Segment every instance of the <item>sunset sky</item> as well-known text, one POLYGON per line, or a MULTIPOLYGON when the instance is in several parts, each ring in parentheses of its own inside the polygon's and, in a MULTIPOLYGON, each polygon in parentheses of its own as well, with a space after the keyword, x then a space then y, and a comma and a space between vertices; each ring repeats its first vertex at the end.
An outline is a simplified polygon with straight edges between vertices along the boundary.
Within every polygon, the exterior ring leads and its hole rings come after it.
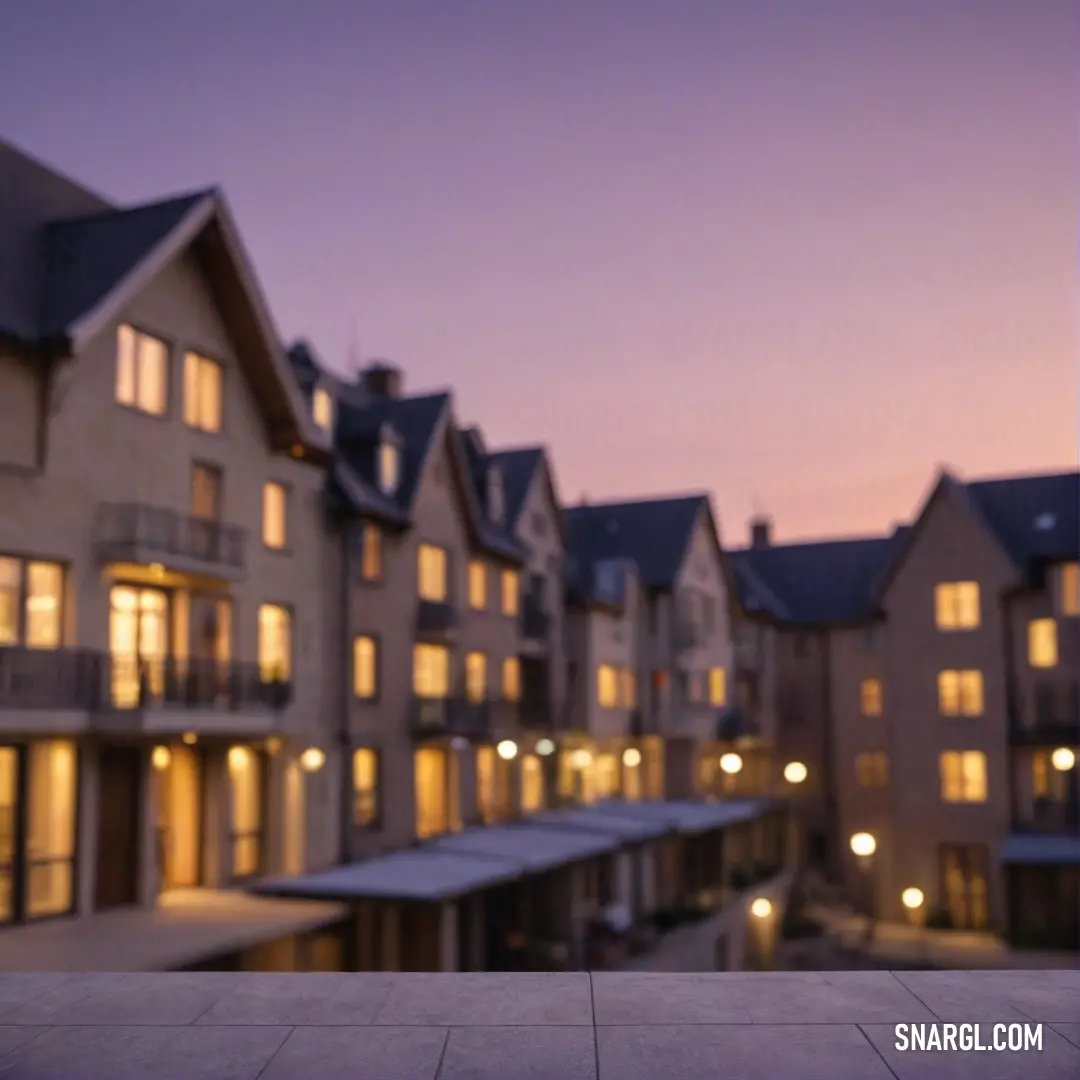
POLYGON ((741 544, 753 508, 771 513, 780 538, 877 530, 912 512, 939 461, 970 475, 1076 465, 1078 430, 1078 6, 1076 0, 535 0, 184 0, 36 0, 4 7, 0 135, 112 198, 132 202, 218 182, 226 190, 284 337, 307 336, 332 366, 346 367, 353 322, 365 357, 384 356, 403 366, 410 389, 454 386, 460 420, 480 423, 494 445, 544 441, 551 445, 566 501, 711 489, 726 543, 741 544))

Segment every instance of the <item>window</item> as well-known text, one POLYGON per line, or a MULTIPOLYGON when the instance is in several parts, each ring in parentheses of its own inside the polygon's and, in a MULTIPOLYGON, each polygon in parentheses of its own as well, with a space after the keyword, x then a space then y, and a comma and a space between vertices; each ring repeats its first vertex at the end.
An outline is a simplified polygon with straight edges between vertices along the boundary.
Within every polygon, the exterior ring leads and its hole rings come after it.
POLYGON ((16 917, 15 875, 16 847, 15 827, 18 820, 19 764, 19 754, 16 748, 11 746, 0 746, 0 822, 3 826, 0 830, 0 925, 10 922, 16 917))
POLYGON ((328 433, 332 431, 334 414, 332 394, 324 387, 316 387, 313 394, 312 403, 312 417, 315 423, 319 428, 328 433))
POLYGON ((1051 793, 1051 787, 1050 772, 1051 768, 1050 755, 1045 751, 1035 750, 1032 755, 1031 765, 1032 771, 1032 793, 1035 798, 1048 798, 1051 793))
POLYGON ((1051 668, 1056 666, 1058 662, 1057 622, 1051 618, 1042 618, 1030 621, 1028 628, 1028 657, 1030 665, 1037 668, 1051 668))
POLYGON ((379 446, 378 457, 378 482, 380 490, 385 494, 390 495, 395 494, 398 488, 400 477, 400 455, 398 445, 384 438, 379 446))
POLYGON ((354 639, 353 656, 353 684, 355 696, 362 699, 371 700, 378 696, 378 652, 376 639, 368 635, 359 635, 354 639))
POLYGON ((1063 616, 1072 617, 1080 615, 1080 564, 1074 562, 1060 566, 1060 611, 1063 616))
POLYGON ((264 682, 286 682, 291 679, 292 665, 292 627, 290 611, 281 605, 262 604, 258 613, 258 658, 261 677, 264 682))
POLYGON ((22 645, 35 649, 54 649, 60 646, 62 639, 62 609, 64 589, 64 568, 59 564, 40 561, 25 561, 12 557, 0 557, 0 645, 22 645))
POLYGON ((984 708, 983 677, 979 670, 945 670, 938 674, 938 689, 939 711, 942 716, 979 716, 983 714, 984 708))
POLYGON ((425 643, 416 643, 413 649, 413 688, 416 696, 428 699, 443 699, 449 696, 450 676, 450 655, 447 647, 425 643))
POLYGON ((425 747, 414 751, 414 766, 416 833, 417 839, 424 839, 447 831, 449 820, 448 775, 446 754, 441 748, 425 747))
POLYGON ((515 570, 504 569, 501 574, 501 609, 504 616, 517 616, 519 609, 519 575, 515 570))
POLYGON ((877 717, 882 715, 883 709, 883 688, 880 680, 873 678, 862 679, 860 686, 860 710, 862 715, 866 717, 877 717))
POLYGON ((231 790, 232 807, 230 837, 232 845, 232 870, 234 878, 250 877, 260 872, 262 860, 263 793, 261 759, 250 747, 234 746, 228 751, 228 768, 231 790))
POLYGON ((191 352, 185 355, 184 376, 184 421, 187 426, 210 433, 220 432, 222 424, 222 392, 223 372, 220 364, 191 352))
POLYGON ((987 780, 986 757, 982 751, 950 751, 940 754, 939 765, 942 801, 951 803, 984 802, 987 797, 987 780))
POLYGON ((543 811, 545 803, 545 788, 543 767, 539 758, 532 754, 525 754, 521 760, 521 809, 523 813, 531 813, 543 811))
POLYGON ((599 754, 595 761, 595 798, 602 800, 611 799, 618 795, 620 775, 619 760, 615 754, 599 754))
POLYGON ((275 482, 266 482, 263 489, 263 515, 262 532, 264 545, 269 549, 282 550, 287 546, 287 490, 282 484, 275 482))
MULTIPOLYGON (((223 478, 221 469, 216 466, 196 463, 192 468, 191 507, 192 515, 202 521, 219 521, 221 514, 223 478)), ((200 530, 200 535, 209 535, 200 530)))
POLYGON ((480 611, 485 610, 487 603, 487 565, 480 560, 471 560, 468 565, 468 600, 471 610, 480 611))
POLYGON ((935 607, 935 622, 938 629, 944 631, 964 630, 977 628, 981 622, 979 585, 975 582, 952 582, 935 585, 934 601, 935 607))
POLYGON ((711 667, 708 674, 708 682, 709 704, 715 707, 725 706, 727 697, 726 688, 726 669, 719 667, 711 667))
POLYGON ((374 749, 365 747, 354 750, 352 762, 353 788, 353 823, 359 827, 370 828, 378 824, 380 817, 380 792, 379 788, 380 770, 379 753, 374 749))
POLYGON ((502 663, 502 695, 505 701, 515 702, 519 700, 521 692, 521 685, 520 664, 517 657, 505 657, 502 663))
POLYGON ((598 703, 600 707, 609 709, 618 707, 618 679, 616 667, 604 664, 599 666, 597 673, 597 687, 598 703))
POLYGON ((494 750, 490 745, 476 748, 475 758, 477 810, 484 824, 491 824, 498 819, 498 798, 497 761, 494 750))
POLYGON ((888 761, 887 756, 884 752, 876 751, 857 754, 855 758, 855 773, 858 786, 869 788, 881 788, 888 785, 888 761))
POLYGON ((361 576, 364 581, 373 582, 380 580, 382 575, 382 534, 374 524, 366 523, 361 526, 360 540, 361 544, 361 576))
POLYGON ((466 668, 465 673, 466 695, 469 702, 478 703, 487 699, 487 660, 485 654, 481 652, 471 652, 466 655, 466 668))
MULTIPOLYGON (((28 808, 26 841, 27 881, 26 912, 28 917, 64 914, 72 908, 74 901, 74 878, 73 873, 76 839, 77 770, 77 752, 74 744, 67 741, 51 740, 30 744, 27 761, 28 771, 27 786, 28 808)), ((0 837, 0 868, 4 862, 4 839, 0 837)), ((4 907, 4 898, 0 895, 0 916, 4 907)))
POLYGON ((635 672, 630 667, 623 667, 620 672, 620 696, 622 707, 632 709, 637 707, 637 696, 635 672))
POLYGON ((447 565, 447 553, 443 548, 428 544, 421 544, 418 553, 418 592, 421 600, 437 603, 446 603, 448 594, 447 565))
POLYGON ((125 325, 120 327, 118 331, 115 397, 118 403, 148 414, 160 416, 166 414, 168 397, 168 348, 164 342, 125 325))

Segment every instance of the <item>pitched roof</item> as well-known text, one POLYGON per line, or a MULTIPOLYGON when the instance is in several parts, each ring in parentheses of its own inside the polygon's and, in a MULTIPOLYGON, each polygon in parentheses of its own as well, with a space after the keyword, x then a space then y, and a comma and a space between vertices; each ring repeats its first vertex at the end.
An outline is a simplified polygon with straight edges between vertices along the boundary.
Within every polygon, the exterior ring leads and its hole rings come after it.
POLYGON ((674 586, 701 514, 711 514, 708 495, 696 494, 687 496, 618 503, 580 505, 565 510, 568 551, 575 565, 581 568, 609 559, 627 559, 635 564, 643 584, 651 589, 669 589, 674 586))
POLYGON ((488 460, 502 469, 508 523, 511 529, 517 529, 532 482, 537 472, 545 461, 545 451, 543 447, 536 446, 498 451, 488 454, 488 460))
POLYGON ((193 210, 214 197, 215 191, 202 191, 148 204, 48 223, 41 231, 41 300, 38 335, 42 340, 65 336, 76 321, 95 309, 179 227, 193 210))
POLYGON ((502 521, 493 520, 489 503, 490 491, 488 481, 489 469, 496 464, 492 455, 488 454, 479 431, 476 427, 463 430, 456 430, 454 434, 471 486, 471 496, 476 505, 478 530, 481 545, 496 554, 518 559, 524 554, 515 536, 514 521, 511 515, 505 475, 503 481, 504 503, 502 521))
POLYGON ((742 606, 749 611, 761 611, 781 621, 799 624, 825 624, 855 622, 871 617, 875 609, 875 589, 908 530, 902 526, 888 536, 766 546, 728 552, 734 566, 742 606))

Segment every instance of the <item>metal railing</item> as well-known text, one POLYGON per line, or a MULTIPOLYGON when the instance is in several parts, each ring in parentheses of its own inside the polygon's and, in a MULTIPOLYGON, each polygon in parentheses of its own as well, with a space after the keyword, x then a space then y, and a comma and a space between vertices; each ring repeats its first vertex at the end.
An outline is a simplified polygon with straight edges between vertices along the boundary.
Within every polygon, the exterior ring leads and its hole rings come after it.
POLYGON ((86 649, 31 649, 23 647, 0 647, 0 709, 45 710, 94 709, 100 700, 103 686, 103 659, 101 654, 86 649))
POLYGON ((110 557, 123 557, 125 550, 157 556, 166 562, 170 556, 243 571, 246 563, 246 529, 219 521, 182 514, 171 509, 136 503, 105 503, 98 508, 97 542, 110 557))
POLYGON ((480 739, 489 737, 493 731, 490 701, 472 702, 460 697, 439 698, 414 696, 411 703, 411 726, 415 737, 457 736, 480 739))
POLYGON ((546 641, 550 636, 551 616, 534 601, 526 600, 523 606, 520 621, 520 633, 523 638, 535 641, 546 641))
POLYGON ((454 605, 447 601, 437 602, 422 599, 418 601, 416 616, 416 629, 418 634, 436 636, 451 635, 458 627, 458 614, 454 605))

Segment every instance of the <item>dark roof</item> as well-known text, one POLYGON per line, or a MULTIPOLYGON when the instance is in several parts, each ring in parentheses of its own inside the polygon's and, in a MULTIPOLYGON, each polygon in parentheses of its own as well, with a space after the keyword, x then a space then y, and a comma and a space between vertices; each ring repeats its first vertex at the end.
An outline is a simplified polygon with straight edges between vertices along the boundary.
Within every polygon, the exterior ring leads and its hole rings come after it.
POLYGON ((541 447, 527 447, 494 452, 488 455, 488 460, 500 466, 502 470, 508 522, 511 529, 517 529, 532 481, 545 459, 545 450, 541 447))
POLYGON ((503 468, 494 455, 488 454, 481 435, 477 427, 464 430, 457 430, 455 434, 471 487, 471 495, 475 502, 480 545, 494 554, 516 560, 522 559, 525 553, 515 535, 516 515, 512 514, 505 472, 503 476, 504 512, 500 521, 492 519, 489 503, 489 471, 492 467, 503 468))
POLYGON ((729 553, 734 566, 741 604, 747 611, 760 611, 781 621, 800 624, 823 624, 856 622, 870 617, 875 611, 875 588, 888 567, 908 529, 900 526, 891 536, 779 545, 738 550, 729 553))
POLYGON ((1022 569, 1042 561, 1076 559, 1080 550, 1080 471, 1020 476, 971 481, 964 484, 969 496, 1001 544, 1022 569))
POLYGON ((94 308, 153 252, 183 221, 194 208, 215 193, 202 191, 140 206, 51 222, 41 230, 43 265, 39 335, 45 339, 64 335, 71 325, 94 308))
POLYGON ((635 564, 643 585, 652 589, 669 589, 674 586, 693 536, 693 531, 702 512, 709 513, 709 499, 704 493, 688 496, 620 503, 582 505, 565 510, 568 552, 579 574, 594 563, 610 559, 627 559, 635 564))

